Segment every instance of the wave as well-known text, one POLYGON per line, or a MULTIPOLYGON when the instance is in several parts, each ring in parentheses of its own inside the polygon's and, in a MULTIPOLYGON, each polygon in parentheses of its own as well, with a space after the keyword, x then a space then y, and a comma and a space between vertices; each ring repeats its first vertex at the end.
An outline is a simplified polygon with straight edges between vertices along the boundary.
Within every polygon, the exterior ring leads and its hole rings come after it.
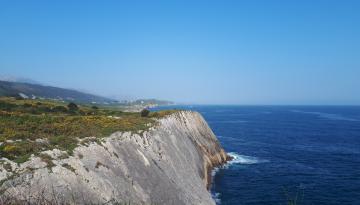
POLYGON ((221 204, 220 194, 221 196, 221 194, 217 192, 215 192, 211 194, 212 196, 212 197, 217 205, 221 204))
POLYGON ((233 158, 233 159, 226 164, 230 164, 228 165, 237 164, 254 164, 270 162, 268 161, 270 160, 260 159, 256 157, 249 156, 243 155, 238 154, 234 152, 230 152, 227 154, 233 158))
POLYGON ((212 170, 211 175, 213 178, 219 170, 219 169, 220 168, 216 167, 212 170))

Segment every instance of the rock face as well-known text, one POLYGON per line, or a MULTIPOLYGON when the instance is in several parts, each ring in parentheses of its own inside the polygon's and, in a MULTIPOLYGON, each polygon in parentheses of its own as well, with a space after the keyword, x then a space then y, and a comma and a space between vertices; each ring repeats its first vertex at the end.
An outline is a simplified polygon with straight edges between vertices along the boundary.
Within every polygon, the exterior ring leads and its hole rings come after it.
MULTIPOLYGON (((17 174, 10 177, 2 186, 6 191, 2 194, 24 200, 35 202, 40 198, 58 203, 75 204, 111 204, 129 202, 133 204, 215 204, 207 188, 210 182, 210 169, 226 162, 227 156, 205 121, 199 113, 188 111, 180 111, 171 115, 159 120, 158 125, 148 131, 137 133, 115 133, 99 142, 90 142, 75 149, 74 154, 67 158, 60 157, 64 154, 59 149, 45 152, 53 158, 51 166, 43 161, 38 157, 32 157, 30 161, 18 166, 11 162, 12 168, 17 174)), ((2 169, 0 180, 9 175, 9 170, 2 169)))

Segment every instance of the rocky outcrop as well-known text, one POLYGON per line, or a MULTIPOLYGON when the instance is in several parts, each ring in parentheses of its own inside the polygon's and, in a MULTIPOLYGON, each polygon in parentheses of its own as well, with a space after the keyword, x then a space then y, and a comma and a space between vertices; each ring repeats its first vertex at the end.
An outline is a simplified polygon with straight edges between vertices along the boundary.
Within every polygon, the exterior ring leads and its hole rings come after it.
POLYGON ((88 140, 74 150, 73 156, 63 157, 65 152, 54 150, 44 152, 53 160, 43 160, 38 157, 32 157, 30 161, 19 165, 9 161, 10 167, 1 169, 0 177, 4 182, 2 186, 3 190, 3 196, 9 196, 35 203, 40 199, 51 201, 55 203, 80 204, 113 204, 127 202, 135 204, 215 204, 207 189, 210 183, 210 173, 211 169, 226 162, 228 158, 212 131, 199 113, 188 111, 180 111, 158 120, 158 125, 146 131, 136 133, 124 132, 126 133, 117 132, 99 142, 88 140))

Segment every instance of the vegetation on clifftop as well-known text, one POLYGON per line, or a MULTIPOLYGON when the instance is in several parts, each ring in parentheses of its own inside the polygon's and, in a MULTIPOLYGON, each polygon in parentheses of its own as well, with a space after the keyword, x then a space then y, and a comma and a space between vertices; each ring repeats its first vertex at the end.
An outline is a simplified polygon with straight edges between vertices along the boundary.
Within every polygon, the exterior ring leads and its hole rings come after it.
POLYGON ((130 113, 124 112, 114 109, 83 105, 78 105, 73 103, 67 104, 54 101, 43 100, 17 99, 9 97, 2 97, 0 100, 0 156, 4 157, 19 163, 26 161, 32 154, 38 154, 43 151, 56 148, 67 151, 71 155, 73 149, 77 146, 80 140, 87 137, 95 137, 95 140, 107 136, 116 131, 131 131, 135 132, 147 129, 155 123, 155 118, 163 117, 175 111, 169 111, 151 112, 146 117, 142 117, 140 113, 130 113))

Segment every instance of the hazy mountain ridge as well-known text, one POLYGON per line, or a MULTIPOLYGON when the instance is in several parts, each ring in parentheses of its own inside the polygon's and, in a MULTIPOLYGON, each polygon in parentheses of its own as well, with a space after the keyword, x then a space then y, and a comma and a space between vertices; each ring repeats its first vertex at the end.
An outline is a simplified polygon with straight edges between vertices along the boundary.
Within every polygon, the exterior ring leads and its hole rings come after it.
POLYGON ((0 78, 0 96, 6 96, 28 98, 33 98, 31 99, 39 98, 50 99, 62 101, 71 101, 88 104, 109 104, 130 107, 142 108, 147 107, 151 107, 165 105, 170 105, 175 103, 170 101, 153 99, 140 99, 131 101, 127 100, 120 101, 113 99, 83 92, 75 90, 43 85, 36 83, 23 82, 15 80, 9 80, 4 78, 0 78))
POLYGON ((115 102, 115 100, 108 98, 82 92, 70 89, 67 89, 50 86, 46 86, 37 84, 18 82, 0 81, 0 96, 12 96, 16 97, 19 96, 25 98, 37 98, 54 99, 64 101, 73 101, 83 103, 102 103, 100 104, 115 102))

